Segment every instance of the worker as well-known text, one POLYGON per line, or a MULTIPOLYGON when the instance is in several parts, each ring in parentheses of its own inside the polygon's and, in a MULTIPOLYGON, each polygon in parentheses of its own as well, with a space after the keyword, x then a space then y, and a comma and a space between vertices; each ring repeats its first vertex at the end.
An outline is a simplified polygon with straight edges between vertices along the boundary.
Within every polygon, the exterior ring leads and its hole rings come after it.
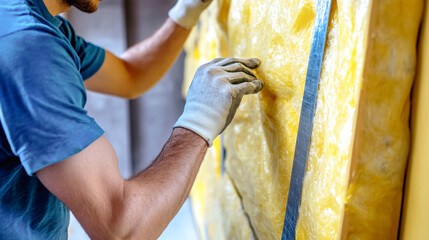
POLYGON ((206 151, 213 141, 230 123, 243 96, 259 92, 263 87, 263 82, 257 79, 252 71, 260 64, 259 59, 220 58, 203 65, 197 70, 189 90, 184 111, 174 126, 171 136, 154 162, 145 170, 127 181, 120 176, 116 154, 110 143, 103 135, 103 131, 84 109, 87 89, 98 92, 126 98, 136 98, 156 84, 177 58, 192 27, 197 23, 200 13, 210 4, 210 0, 179 0, 169 12, 169 16, 163 25, 150 37, 127 50, 122 56, 118 57, 76 35, 70 23, 58 15, 73 6, 87 13, 95 12, 100 0, 1 0, 0 5, 0 160, 0 239, 66 239, 70 209, 92 239, 157 239, 181 207, 188 195, 206 151))

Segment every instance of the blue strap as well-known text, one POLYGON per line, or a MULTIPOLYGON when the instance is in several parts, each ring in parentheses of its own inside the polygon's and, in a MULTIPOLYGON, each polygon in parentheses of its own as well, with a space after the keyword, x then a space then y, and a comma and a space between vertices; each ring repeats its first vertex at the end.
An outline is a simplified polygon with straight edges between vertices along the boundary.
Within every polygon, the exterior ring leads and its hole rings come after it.
POLYGON ((221 176, 224 176, 225 170, 225 166, 226 150, 224 144, 224 139, 223 134, 220 135, 221 145, 221 176))
POLYGON ((302 104, 300 119, 297 137, 291 178, 288 199, 286 208, 285 219, 282 234, 282 240, 293 240, 295 237, 296 228, 303 184, 303 180, 305 172, 314 115, 318 87, 324 51, 327 29, 331 6, 331 0, 318 0, 317 10, 313 32, 314 35, 310 53, 307 73, 302 104))

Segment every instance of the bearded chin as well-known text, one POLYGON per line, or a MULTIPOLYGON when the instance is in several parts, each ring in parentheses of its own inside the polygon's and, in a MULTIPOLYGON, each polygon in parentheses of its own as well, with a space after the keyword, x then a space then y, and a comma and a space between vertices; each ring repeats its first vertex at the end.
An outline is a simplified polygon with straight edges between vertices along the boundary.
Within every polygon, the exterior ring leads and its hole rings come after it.
POLYGON ((96 11, 98 7, 98 1, 90 0, 64 0, 68 5, 73 6, 82 11, 86 13, 92 13, 96 11))

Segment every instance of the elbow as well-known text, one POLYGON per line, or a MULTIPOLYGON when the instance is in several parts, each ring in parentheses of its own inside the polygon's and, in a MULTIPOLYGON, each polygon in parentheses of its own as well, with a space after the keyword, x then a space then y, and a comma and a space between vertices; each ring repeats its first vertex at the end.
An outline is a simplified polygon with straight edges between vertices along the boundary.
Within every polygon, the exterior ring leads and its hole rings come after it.
POLYGON ((133 209, 132 205, 132 201, 130 201, 127 193, 127 182, 125 179, 122 183, 121 189, 115 199, 111 199, 110 204, 111 214, 110 214, 106 225, 108 234, 107 238, 103 239, 113 239, 111 240, 120 239, 135 239, 135 230, 138 224, 138 217, 137 219, 135 213, 129 210, 133 209))
POLYGON ((128 181, 124 181, 122 191, 116 195, 116 199, 110 199, 108 207, 111 209, 109 214, 104 217, 100 224, 103 227, 96 233, 92 235, 88 233, 92 239, 106 239, 110 240, 135 239, 154 240, 158 238, 161 232, 157 236, 157 232, 153 231, 153 225, 149 219, 148 219, 146 214, 142 214, 143 210, 142 206, 143 202, 141 198, 137 197, 135 190, 132 190, 126 187, 128 181))
POLYGON ((129 93, 128 92, 126 96, 124 96, 124 97, 129 100, 133 100, 138 98, 144 93, 140 92, 131 90, 129 93))
POLYGON ((148 88, 144 85, 147 81, 147 74, 134 66, 124 58, 122 58, 122 60, 127 71, 126 77, 123 80, 124 91, 121 95, 121 97, 131 100, 136 99, 142 95, 147 89, 148 88))
POLYGON ((92 216, 80 223, 85 229, 91 239, 110 240, 135 239, 135 227, 137 224, 136 217, 130 214, 129 203, 127 203, 127 199, 124 195, 125 180, 115 193, 104 199, 104 201, 99 201, 100 205, 94 208, 101 207, 102 210, 93 212, 92 216))
POLYGON ((132 100, 139 98, 143 93, 143 91, 139 90, 139 87, 133 82, 128 80, 127 83, 128 81, 127 87, 125 87, 117 94, 115 95, 117 96, 125 99, 132 100))
POLYGON ((131 100, 133 100, 138 98, 149 89, 153 86, 148 87, 144 86, 143 87, 138 85, 139 84, 134 84, 126 93, 122 95, 122 97, 131 100))
POLYGON ((122 187, 115 192, 115 194, 110 195, 109 199, 104 201, 101 207, 104 209, 103 214, 94 214, 89 218, 93 218, 89 225, 82 221, 84 227, 91 239, 106 239, 110 240, 125 239, 157 239, 168 224, 164 219, 160 219, 163 214, 158 211, 153 211, 152 201, 151 203, 147 202, 152 198, 147 198, 148 194, 143 193, 140 187, 136 188, 128 181, 124 180, 122 187))
MULTIPOLYGON (((127 233, 126 229, 117 222, 119 221, 114 220, 102 219, 104 220, 100 219, 97 221, 99 225, 94 228, 88 229, 85 228, 86 233, 87 233, 90 238, 90 239, 99 240, 115 240, 130 239, 131 234, 127 233)), ((82 226, 84 226, 83 223, 82 226)))
POLYGON ((124 82, 128 82, 127 87, 122 96, 124 98, 131 100, 139 98, 142 94, 148 90, 148 88, 144 85, 142 83, 146 79, 142 79, 135 77, 131 77, 131 76, 124 82))

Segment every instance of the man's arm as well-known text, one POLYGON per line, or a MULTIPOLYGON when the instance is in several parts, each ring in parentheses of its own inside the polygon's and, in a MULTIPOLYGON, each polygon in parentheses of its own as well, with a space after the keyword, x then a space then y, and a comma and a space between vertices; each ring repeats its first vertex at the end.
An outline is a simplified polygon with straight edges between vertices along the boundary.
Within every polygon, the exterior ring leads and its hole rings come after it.
POLYGON ((181 207, 189 193, 207 148, 207 143, 198 135, 189 130, 181 128, 176 128, 160 154, 150 167, 133 178, 127 181, 120 176, 117 163, 117 158, 113 148, 105 137, 101 137, 81 152, 63 161, 47 167, 37 172, 37 176, 48 189, 69 207, 92 239, 156 239, 162 232, 181 207))
POLYGON ((127 50, 120 58, 107 51, 104 63, 98 72, 92 77, 85 81, 85 87, 90 90, 103 93, 128 98, 134 98, 139 96, 157 83, 168 70, 177 58, 181 51, 190 31, 182 27, 169 18, 168 18, 161 28, 155 32, 152 36, 127 50))
POLYGON ((262 81, 258 80, 251 70, 257 67, 260 63, 258 59, 218 58, 200 67, 197 71, 189 90, 184 112, 177 122, 171 137, 154 163, 147 169, 128 181, 122 179, 118 170, 118 165, 115 153, 108 141, 103 136, 81 152, 63 161, 44 168, 36 173, 39 178, 45 186, 71 209, 89 235, 94 239, 156 239, 174 216, 188 195, 208 145, 229 125, 244 95, 259 92, 263 86, 262 81))
POLYGON ((111 53, 107 51, 104 63, 98 72, 91 78, 85 81, 86 88, 94 91, 127 98, 134 98, 139 96, 157 83, 168 70, 177 58, 193 26, 197 23, 200 13, 210 4, 211 0, 178 0, 177 4, 169 11, 169 17, 159 30, 158 30, 150 37, 127 50, 121 57, 117 57, 111 53))

